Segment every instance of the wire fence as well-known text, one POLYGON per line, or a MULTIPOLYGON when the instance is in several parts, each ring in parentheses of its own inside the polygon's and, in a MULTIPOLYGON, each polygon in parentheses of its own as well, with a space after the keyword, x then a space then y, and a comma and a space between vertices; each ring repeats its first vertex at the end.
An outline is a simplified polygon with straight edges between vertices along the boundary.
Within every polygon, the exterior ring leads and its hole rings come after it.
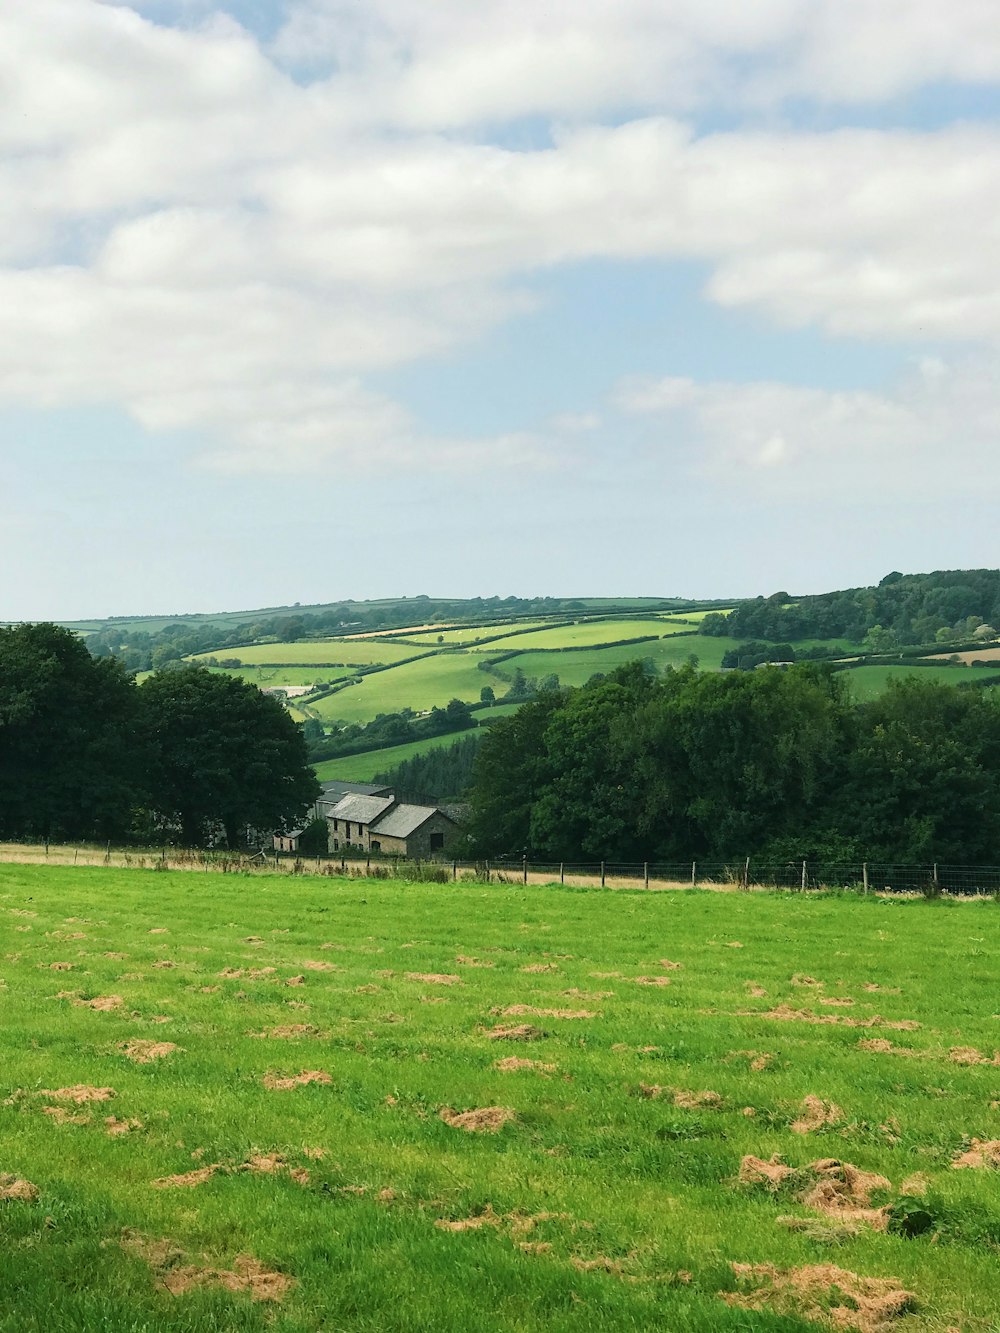
POLYGON ((683 888, 704 888, 737 891, 783 890, 804 893, 828 890, 846 890, 860 893, 971 896, 992 895, 1000 900, 1000 867, 875 862, 833 863, 818 861, 758 861, 752 857, 722 861, 630 862, 548 862, 526 857, 491 860, 458 860, 440 856, 428 859, 411 859, 347 850, 331 855, 310 856, 267 848, 248 852, 166 846, 141 848, 88 844, 69 845, 40 842, 0 843, 0 863, 115 867, 140 870, 175 870, 253 875, 265 873, 440 882, 472 881, 505 884, 562 884, 566 886, 657 890, 683 888))

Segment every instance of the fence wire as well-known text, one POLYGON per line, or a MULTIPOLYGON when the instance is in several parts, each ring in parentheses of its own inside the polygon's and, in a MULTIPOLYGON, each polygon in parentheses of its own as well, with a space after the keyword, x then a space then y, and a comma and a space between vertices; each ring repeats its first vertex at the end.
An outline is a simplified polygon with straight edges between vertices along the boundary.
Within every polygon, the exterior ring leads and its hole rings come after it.
POLYGON ((255 852, 190 849, 171 846, 144 848, 18 842, 0 844, 0 862, 90 866, 251 874, 260 872, 310 875, 391 878, 445 882, 470 879, 503 884, 561 883, 569 886, 619 888, 723 887, 747 890, 775 889, 796 892, 847 890, 863 893, 971 896, 1000 894, 1000 867, 876 862, 769 861, 735 857, 724 861, 623 862, 611 861, 550 862, 527 857, 490 860, 455 860, 444 857, 418 860, 345 851, 325 856, 307 856, 265 848, 255 852))

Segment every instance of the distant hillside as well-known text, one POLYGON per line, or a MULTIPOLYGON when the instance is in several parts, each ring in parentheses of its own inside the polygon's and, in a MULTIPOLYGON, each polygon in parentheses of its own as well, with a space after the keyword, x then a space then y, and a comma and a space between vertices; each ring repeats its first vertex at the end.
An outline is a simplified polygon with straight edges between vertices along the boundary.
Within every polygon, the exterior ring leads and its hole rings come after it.
POLYGON ((923 644, 964 642, 995 637, 991 631, 1000 624, 1000 569, 977 569, 906 575, 893 571, 876 585, 795 598, 784 591, 738 603, 728 615, 710 615, 703 621, 702 633, 740 639, 792 643, 806 639, 843 639, 862 644, 872 652, 890 652, 893 648, 923 644))

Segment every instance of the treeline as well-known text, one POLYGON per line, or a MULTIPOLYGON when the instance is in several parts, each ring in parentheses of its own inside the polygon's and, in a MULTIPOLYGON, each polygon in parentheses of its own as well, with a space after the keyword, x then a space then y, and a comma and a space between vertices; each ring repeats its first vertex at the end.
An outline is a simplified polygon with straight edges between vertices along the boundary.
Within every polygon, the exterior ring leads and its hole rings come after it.
POLYGON ((429 713, 419 716, 410 708, 396 713, 380 714, 367 724, 347 724, 327 736, 319 722, 311 720, 304 725, 310 763, 316 763, 331 759, 390 747, 476 727, 477 722, 469 705, 456 697, 444 708, 434 706, 429 713))
POLYGON ((288 642, 338 635, 405 628, 419 622, 443 626, 455 622, 548 616, 586 611, 585 603, 576 599, 541 598, 436 599, 417 597, 377 603, 343 601, 317 609, 289 608, 269 616, 259 615, 235 622, 230 616, 217 620, 176 620, 153 632, 125 618, 111 618, 86 637, 92 656, 117 656, 132 671, 164 668, 192 654, 221 651, 269 640, 288 642))
POLYGON ((397 793, 414 793, 434 803, 463 800, 472 782, 474 764, 480 741, 480 734, 463 737, 447 746, 442 746, 411 758, 374 776, 374 782, 394 788, 397 793))
POLYGON ((833 861, 889 860, 995 864, 1000 846, 1000 707, 994 695, 911 678, 893 685, 877 700, 855 704, 831 668, 810 662, 781 671, 698 673, 690 666, 653 679, 634 663, 579 689, 543 696, 492 726, 479 747, 470 794, 475 842, 481 856, 528 855, 547 860, 658 861, 755 857, 833 861))
POLYGON ((728 615, 710 614, 702 622, 703 634, 780 642, 814 638, 842 638, 865 646, 872 652, 889 652, 893 647, 995 637, 1000 619, 1000 569, 957 570, 918 575, 889 574, 875 587, 857 588, 792 599, 785 591, 739 603, 728 615))
POLYGON ((232 848, 298 822, 320 793, 301 732, 281 704, 252 685, 193 666, 153 674, 139 686, 120 659, 90 656, 81 639, 56 625, 38 624, 0 630, 0 838, 179 841, 187 846, 224 842, 232 848))

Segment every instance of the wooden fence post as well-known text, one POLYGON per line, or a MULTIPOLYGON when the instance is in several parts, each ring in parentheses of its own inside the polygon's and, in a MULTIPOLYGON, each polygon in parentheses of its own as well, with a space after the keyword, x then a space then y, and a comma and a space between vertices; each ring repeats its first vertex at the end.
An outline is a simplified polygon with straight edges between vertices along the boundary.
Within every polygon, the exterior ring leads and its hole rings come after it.
POLYGON ((693 860, 691 868, 691 886, 694 887, 696 886, 696 862, 693 860))
POLYGON ((523 882, 526 886, 528 879, 527 862, 527 858, 525 855, 522 859, 523 882))
POLYGON ((601 866, 601 886, 603 889, 606 885, 606 866, 604 861, 602 859, 601 866))
POLYGON ((749 887, 749 877, 750 857, 748 856, 745 861, 743 877, 743 887, 744 891, 748 891, 749 887))
POLYGON ((644 861, 644 887, 647 891, 649 888, 649 863, 644 861))
POLYGON ((801 891, 805 892, 807 888, 807 863, 805 859, 802 861, 801 872, 801 891))
POLYGON ((564 884, 564 863, 560 861, 560 884, 564 884))
POLYGON ((863 865, 863 890, 866 895, 869 891, 869 881, 868 864, 866 861, 863 865))

